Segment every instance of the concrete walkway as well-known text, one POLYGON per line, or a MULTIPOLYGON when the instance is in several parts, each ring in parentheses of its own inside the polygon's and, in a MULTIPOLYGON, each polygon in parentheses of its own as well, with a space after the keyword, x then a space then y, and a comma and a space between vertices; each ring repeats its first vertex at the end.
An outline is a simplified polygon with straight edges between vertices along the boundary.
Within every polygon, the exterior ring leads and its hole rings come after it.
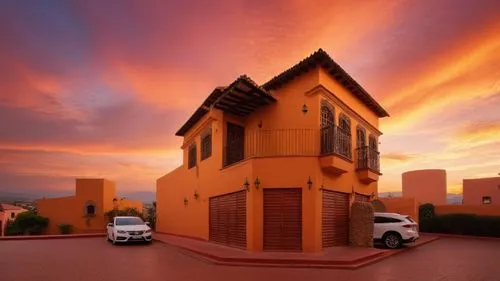
POLYGON ((437 240, 439 237, 431 236, 424 236, 415 243, 409 246, 396 250, 391 250, 375 248, 335 247, 329 248, 317 253, 264 252, 251 252, 221 245, 205 241, 181 237, 167 234, 155 233, 153 239, 174 246, 183 250, 188 254, 195 254, 197 257, 218 265, 249 266, 278 267, 296 267, 319 268, 354 269, 371 264, 401 252, 406 249, 416 247, 437 240))

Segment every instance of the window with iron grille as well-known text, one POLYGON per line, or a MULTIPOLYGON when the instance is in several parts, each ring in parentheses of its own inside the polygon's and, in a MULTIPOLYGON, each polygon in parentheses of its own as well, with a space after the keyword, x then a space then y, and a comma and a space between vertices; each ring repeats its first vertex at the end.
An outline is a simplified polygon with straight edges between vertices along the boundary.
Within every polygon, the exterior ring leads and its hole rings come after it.
POLYGON ((351 135, 351 123, 349 117, 343 113, 342 112, 339 116, 339 125, 340 129, 344 131, 346 134, 351 135))
POLYGON ((378 151, 378 147, 377 138, 375 136, 371 135, 369 137, 369 145, 370 149, 375 150, 373 151, 378 151))
POLYGON ((329 106, 328 104, 324 103, 321 107, 321 117, 320 121, 321 125, 321 128, 329 128, 334 126, 335 125, 334 116, 334 111, 333 107, 329 106))
POLYGON ((192 144, 189 148, 188 157, 188 169, 192 168, 192 167, 196 166, 196 144, 192 144))
POLYGON ((201 144, 201 160, 203 160, 210 157, 212 153, 212 136, 210 132, 202 137, 201 144))
POLYGON ((361 127, 362 126, 357 126, 357 148, 364 148, 366 145, 366 132, 365 128, 361 127))

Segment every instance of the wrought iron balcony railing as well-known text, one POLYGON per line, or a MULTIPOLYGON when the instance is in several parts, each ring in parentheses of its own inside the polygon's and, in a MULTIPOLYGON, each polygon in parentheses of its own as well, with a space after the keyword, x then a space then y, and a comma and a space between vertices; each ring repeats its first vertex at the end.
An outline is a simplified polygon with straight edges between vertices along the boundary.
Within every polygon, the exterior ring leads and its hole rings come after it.
POLYGON ((334 127, 330 127, 322 128, 320 132, 321 155, 335 154, 341 156, 350 160, 352 159, 352 143, 351 136, 349 133, 338 127, 334 127))
POLYGON ((365 146, 363 147, 357 148, 357 167, 355 167, 359 170, 364 169, 368 169, 377 172, 381 171, 380 170, 380 153, 375 149, 369 147, 369 146, 365 146))
POLYGON ((223 165, 227 166, 249 158, 260 157, 304 156, 322 156, 332 154, 337 155, 350 160, 352 159, 352 147, 351 136, 344 131, 336 127, 331 127, 320 129, 280 129, 258 130, 247 132, 241 141, 231 143, 225 146, 223 152, 223 165))

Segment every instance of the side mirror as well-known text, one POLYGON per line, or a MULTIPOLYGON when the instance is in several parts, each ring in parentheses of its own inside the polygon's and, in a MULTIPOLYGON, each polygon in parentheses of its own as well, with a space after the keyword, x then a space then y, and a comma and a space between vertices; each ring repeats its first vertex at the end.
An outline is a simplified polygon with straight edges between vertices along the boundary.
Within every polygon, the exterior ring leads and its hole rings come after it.
POLYGON ((109 223, 108 222, 107 227, 113 227, 113 223, 109 223))
POLYGON ((150 222, 146 222, 144 223, 148 226, 150 226, 150 222))

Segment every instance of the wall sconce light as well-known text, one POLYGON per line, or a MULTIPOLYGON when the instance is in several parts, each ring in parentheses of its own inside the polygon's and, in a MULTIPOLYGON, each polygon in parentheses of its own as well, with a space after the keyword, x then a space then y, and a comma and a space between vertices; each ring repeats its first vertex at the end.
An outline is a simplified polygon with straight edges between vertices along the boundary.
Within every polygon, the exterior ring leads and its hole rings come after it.
POLYGON ((302 111, 305 115, 308 111, 308 108, 306 104, 305 103, 302 107, 302 111))
POLYGON ((260 120, 258 124, 258 128, 262 128, 262 127, 263 123, 262 125, 262 120, 260 120))
POLYGON ((188 199, 186 198, 184 198, 184 205, 187 206, 188 204, 188 199))
POLYGON ((254 184, 257 190, 258 188, 259 190, 260 182, 260 181, 258 177, 257 177, 254 182, 254 184))
POLYGON ((194 198, 197 200, 199 197, 199 195, 196 189, 194 192, 194 198))
POLYGON ((313 184, 312 179, 311 181, 310 175, 307 182, 307 184, 309 189, 311 189, 313 184))
POLYGON ((245 178, 245 181, 243 185, 243 188, 247 190, 248 192, 249 190, 249 185, 250 185, 248 181, 248 178, 245 178))

